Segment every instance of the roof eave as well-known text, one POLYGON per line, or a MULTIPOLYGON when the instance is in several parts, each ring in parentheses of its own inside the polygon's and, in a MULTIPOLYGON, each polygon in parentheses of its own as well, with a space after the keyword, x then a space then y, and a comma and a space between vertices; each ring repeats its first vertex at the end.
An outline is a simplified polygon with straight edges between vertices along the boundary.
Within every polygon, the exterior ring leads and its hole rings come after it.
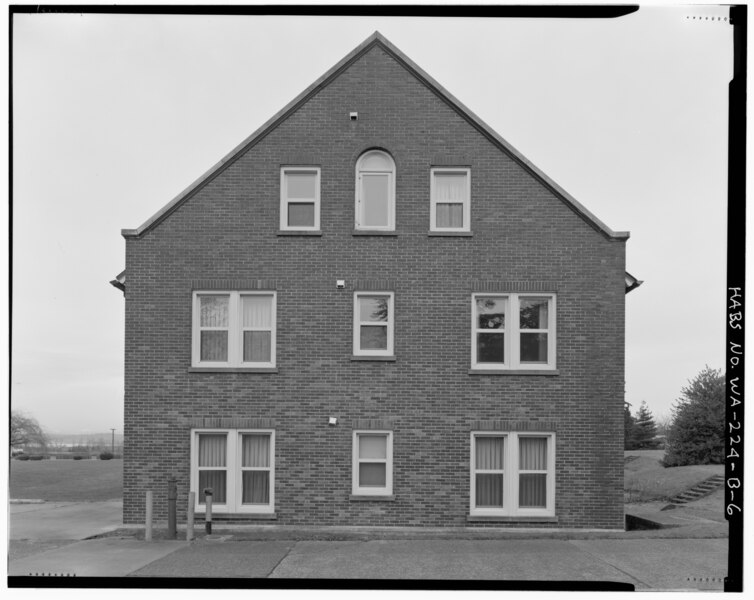
POLYGON ((644 282, 643 280, 639 280, 626 271, 625 273, 626 285, 625 293, 627 294, 641 286, 644 282))

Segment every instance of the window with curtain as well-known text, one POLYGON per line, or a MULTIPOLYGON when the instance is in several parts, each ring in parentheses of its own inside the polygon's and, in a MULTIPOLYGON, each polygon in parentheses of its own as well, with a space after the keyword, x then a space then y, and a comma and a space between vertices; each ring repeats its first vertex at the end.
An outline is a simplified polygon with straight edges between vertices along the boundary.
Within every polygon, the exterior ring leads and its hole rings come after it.
POLYGON ((194 292, 194 321, 192 363, 192 367, 275 367, 276 311, 276 292, 234 292, 194 292))
POLYGON ((528 294, 506 293, 504 294, 472 294, 472 369, 555 369, 555 294, 528 294))
POLYGON ((382 431, 355 431, 353 441, 353 495, 392 495, 392 432, 382 431))
POLYGON ((281 172, 281 189, 280 226, 281 230, 320 230, 320 169, 315 167, 282 167, 281 172))
POLYGON ((212 490, 212 503, 223 504, 227 503, 227 434, 223 433, 198 434, 198 493, 200 505, 205 503, 205 497, 204 490, 208 488, 212 490))
POLYGON ((224 430, 194 430, 192 440, 192 464, 191 489, 196 493, 196 510, 204 510, 206 505, 204 491, 207 487, 213 489, 213 510, 226 513, 258 512, 263 513, 274 513, 274 432, 270 430, 248 430, 228 429, 224 430))
POLYGON ((393 356, 393 345, 394 315, 393 304, 394 294, 390 292, 355 292, 354 297, 354 322, 353 351, 354 355, 372 356, 393 356))
POLYGON ((554 434, 504 432, 472 433, 471 514, 482 516, 554 516, 554 434))
POLYGON ((432 168, 431 173, 430 191, 431 203, 430 231, 470 231, 470 170, 455 168, 432 168))
POLYGON ((381 230, 390 231, 395 229, 395 165, 392 158, 385 151, 373 150, 365 153, 357 161, 356 174, 355 229, 360 230, 381 230))

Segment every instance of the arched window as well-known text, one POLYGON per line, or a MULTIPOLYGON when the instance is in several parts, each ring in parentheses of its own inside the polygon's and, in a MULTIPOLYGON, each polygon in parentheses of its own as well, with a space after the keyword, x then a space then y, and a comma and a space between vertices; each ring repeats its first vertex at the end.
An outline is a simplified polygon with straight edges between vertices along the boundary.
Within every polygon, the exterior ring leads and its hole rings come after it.
POLYGON ((387 153, 377 150, 365 152, 359 159, 356 166, 356 186, 355 229, 360 230, 376 230, 391 231, 395 229, 395 165, 392 159, 387 153))

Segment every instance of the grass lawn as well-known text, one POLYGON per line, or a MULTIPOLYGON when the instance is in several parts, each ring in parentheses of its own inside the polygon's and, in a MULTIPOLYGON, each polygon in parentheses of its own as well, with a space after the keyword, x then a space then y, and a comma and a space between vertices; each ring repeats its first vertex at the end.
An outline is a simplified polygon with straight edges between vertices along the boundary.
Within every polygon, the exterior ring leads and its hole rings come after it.
POLYGON ((123 459, 101 460, 64 460, 21 461, 10 460, 10 499, 40 499, 50 501, 98 501, 122 498, 122 473, 123 459))
POLYGON ((724 465, 698 465, 664 468, 659 462, 664 455, 664 450, 642 450, 640 451, 625 451, 625 457, 632 456, 638 457, 625 463, 624 472, 624 493, 626 502, 644 502, 668 498, 687 489, 704 480, 718 474, 724 474, 724 465))

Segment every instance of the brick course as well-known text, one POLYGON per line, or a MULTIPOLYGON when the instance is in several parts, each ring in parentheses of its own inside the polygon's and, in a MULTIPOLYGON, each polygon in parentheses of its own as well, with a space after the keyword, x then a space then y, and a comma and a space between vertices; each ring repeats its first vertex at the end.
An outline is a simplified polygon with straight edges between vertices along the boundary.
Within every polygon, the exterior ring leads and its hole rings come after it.
MULTIPOLYGON (((275 511, 278 524, 466 526, 469 512, 469 432, 485 422, 496 429, 507 423, 524 430, 539 423, 556 433, 556 523, 513 522, 510 526, 623 528, 623 428, 625 244, 597 230, 376 44, 154 227, 137 237, 126 238, 126 286, 124 522, 143 523, 145 491, 155 490, 155 518, 166 519, 166 480, 171 474, 179 479, 178 519, 184 519, 190 472, 190 430, 212 418, 269 423, 276 431, 275 511), (212 285, 260 285, 277 291, 277 373, 191 373, 191 290, 212 285), (469 375, 471 293, 484 290, 517 291, 543 290, 557 292, 557 375, 469 375), (355 163, 370 147, 389 151, 396 164, 396 236, 354 236, 355 163), (351 501, 352 430, 372 421, 393 426, 394 502, 351 501), (352 361, 353 290, 387 282, 395 293, 395 362, 352 361), (447 164, 471 167, 471 237, 428 236, 430 166, 447 164), (321 167, 321 236, 279 236, 280 165, 303 163, 321 167), (345 279, 346 290, 336 290, 335 279, 345 279), (330 415, 340 418, 337 427, 327 426, 330 415), (349 120, 349 111, 359 111, 358 122, 349 120)), ((221 517, 253 523, 254 516, 221 517)), ((492 520, 474 526, 501 526, 492 520)))

